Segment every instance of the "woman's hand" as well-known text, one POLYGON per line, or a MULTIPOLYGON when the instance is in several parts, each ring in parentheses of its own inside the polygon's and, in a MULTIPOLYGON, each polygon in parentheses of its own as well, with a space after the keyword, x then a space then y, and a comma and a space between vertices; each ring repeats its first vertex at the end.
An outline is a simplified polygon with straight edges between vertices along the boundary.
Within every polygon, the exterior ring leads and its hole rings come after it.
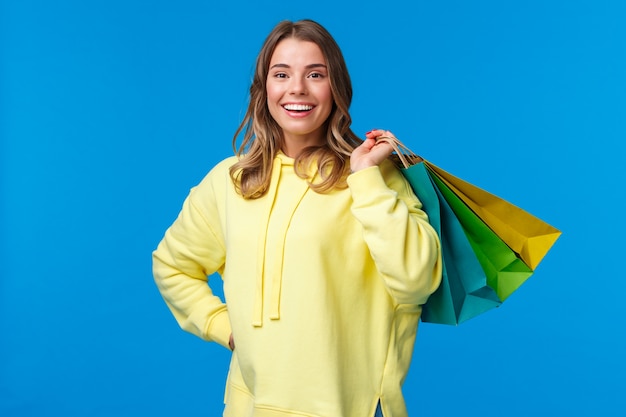
POLYGON ((234 352, 235 346, 234 339, 232 333, 231 334, 229 340, 229 346, 232 352, 233 350, 234 352))
POLYGON ((388 144, 384 142, 377 142, 377 138, 383 136, 394 136, 390 131, 388 131, 377 129, 366 133, 366 138, 362 145, 354 149, 351 155, 350 162, 350 167, 352 172, 356 172, 363 169, 378 165, 383 161, 388 158, 393 151, 393 148, 388 144))

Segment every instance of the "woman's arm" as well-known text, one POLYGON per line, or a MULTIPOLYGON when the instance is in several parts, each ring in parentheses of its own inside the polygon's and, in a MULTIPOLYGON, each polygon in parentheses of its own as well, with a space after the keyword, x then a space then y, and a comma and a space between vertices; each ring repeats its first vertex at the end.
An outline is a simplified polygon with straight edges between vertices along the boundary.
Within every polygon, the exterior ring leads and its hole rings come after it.
POLYGON ((204 180, 202 184, 194 189, 187 198, 178 217, 166 232, 164 237, 153 254, 153 272, 155 281, 165 301, 181 328, 206 340, 214 341, 228 348, 231 329, 226 306, 221 299, 213 294, 207 282, 207 276, 222 269, 225 258, 225 251, 222 234, 219 226, 217 210, 210 205, 212 192, 209 181, 204 180))
POLYGON ((348 177, 348 183, 353 197, 352 212, 363 226, 364 239, 390 293, 398 304, 424 304, 429 296, 437 289, 441 280, 441 255, 439 238, 430 224, 420 202, 401 173, 387 158, 391 152, 385 144, 374 145, 367 142, 381 135, 383 131, 369 132, 363 149, 357 148, 350 163, 354 173, 348 177))

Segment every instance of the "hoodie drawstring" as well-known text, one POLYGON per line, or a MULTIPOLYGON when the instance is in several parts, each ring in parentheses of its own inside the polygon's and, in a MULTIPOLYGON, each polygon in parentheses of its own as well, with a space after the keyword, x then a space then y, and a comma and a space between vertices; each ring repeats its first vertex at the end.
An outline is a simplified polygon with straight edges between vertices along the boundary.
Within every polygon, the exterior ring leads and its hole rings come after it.
POLYGON ((280 320, 280 305, 282 285, 282 271, 287 234, 291 221, 296 210, 309 188, 306 180, 298 179, 298 188, 289 187, 289 195, 281 196, 281 201, 288 201, 282 212, 289 213, 282 219, 272 219, 274 231, 278 236, 273 247, 267 249, 268 231, 271 217, 275 208, 277 200, 278 187, 281 180, 283 165, 289 169, 293 169, 293 160, 283 155, 278 155, 274 160, 271 180, 267 195, 267 205, 262 217, 263 221, 258 235, 257 268, 257 274, 252 324, 256 327, 263 327, 264 299, 264 290, 267 268, 272 273, 269 305, 270 320, 280 320), (267 261, 273 259, 272 265, 266 265, 267 261), (270 256, 266 256, 270 250, 270 256))

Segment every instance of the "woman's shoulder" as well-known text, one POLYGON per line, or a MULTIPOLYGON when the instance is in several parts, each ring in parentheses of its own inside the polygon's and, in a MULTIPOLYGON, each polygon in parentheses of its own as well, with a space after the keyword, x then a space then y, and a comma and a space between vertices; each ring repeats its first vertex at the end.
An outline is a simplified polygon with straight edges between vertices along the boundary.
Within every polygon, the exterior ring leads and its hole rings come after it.
POLYGON ((224 172, 224 171, 228 172, 231 166, 235 164, 239 160, 237 156, 230 156, 225 158, 220 161, 210 170, 209 175, 214 172, 224 172))
POLYGON ((235 156, 230 156, 221 160, 214 165, 195 188, 201 190, 207 188, 214 188, 216 187, 221 188, 221 185, 224 184, 225 180, 230 179, 230 167, 235 164, 239 159, 235 156))
POLYGON ((208 180, 219 178, 225 176, 223 175, 229 176, 229 171, 231 166, 235 164, 239 159, 235 156, 230 156, 221 160, 214 165, 212 167, 205 176, 202 182, 206 182, 208 180))
POLYGON ((387 159, 378 166, 382 175, 389 188, 393 189, 402 194, 407 196, 414 197, 414 192, 409 183, 402 173, 402 169, 396 162, 391 159, 387 159))

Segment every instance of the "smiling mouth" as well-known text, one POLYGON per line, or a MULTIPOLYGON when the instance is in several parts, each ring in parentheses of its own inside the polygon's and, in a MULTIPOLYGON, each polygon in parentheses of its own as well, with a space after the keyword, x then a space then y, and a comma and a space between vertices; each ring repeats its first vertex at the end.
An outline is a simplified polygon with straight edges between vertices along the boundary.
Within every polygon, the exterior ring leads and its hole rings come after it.
POLYGON ((298 112, 304 112, 312 110, 315 107, 311 105, 295 104, 286 104, 282 106, 285 110, 289 111, 298 112))

